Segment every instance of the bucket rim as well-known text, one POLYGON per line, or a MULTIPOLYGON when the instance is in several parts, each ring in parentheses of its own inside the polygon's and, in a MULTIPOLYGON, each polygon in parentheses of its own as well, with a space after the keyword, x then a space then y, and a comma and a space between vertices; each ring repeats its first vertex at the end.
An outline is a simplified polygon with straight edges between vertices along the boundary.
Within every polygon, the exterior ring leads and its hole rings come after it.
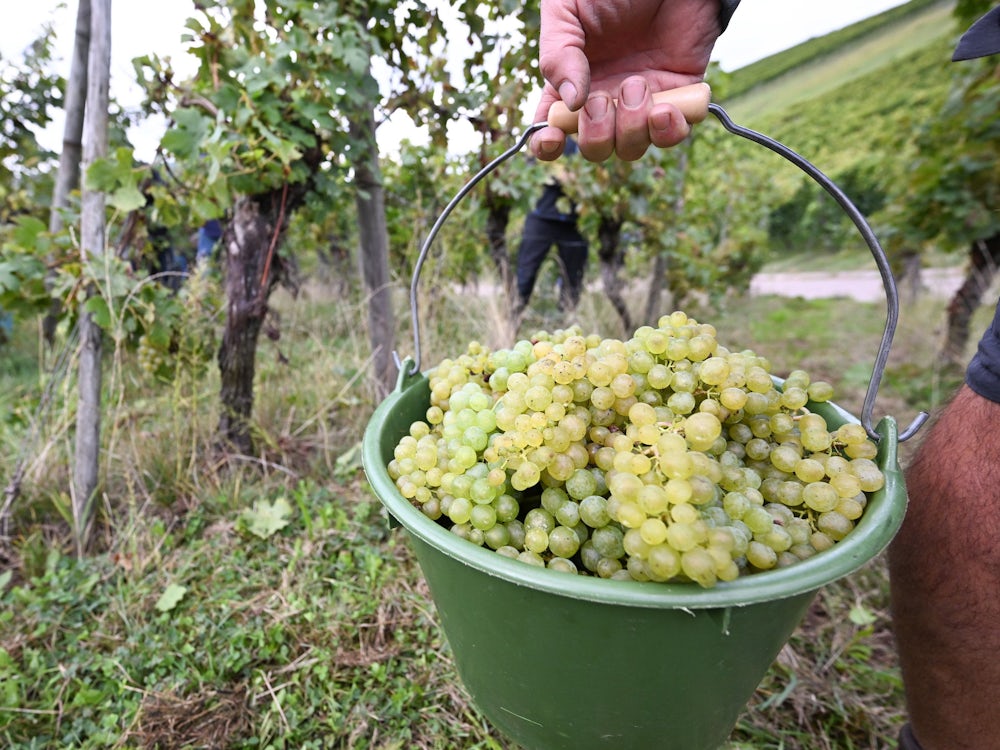
MULTIPOLYGON (((856 571, 886 549, 903 521, 907 499, 897 456, 898 432, 895 420, 888 415, 879 422, 879 452, 877 461, 886 479, 883 488, 872 494, 861 518, 852 532, 829 549, 788 567, 752 573, 707 589, 688 582, 667 583, 612 580, 557 571, 524 563, 464 540, 424 514, 400 494, 389 474, 381 450, 386 419, 411 390, 428 379, 422 373, 399 385, 375 409, 365 431, 362 444, 362 466, 373 489, 390 517, 410 534, 441 553, 490 576, 559 596, 608 604, 650 608, 690 610, 746 606, 815 592, 825 586, 856 571)), ((814 409, 826 417, 859 424, 860 420, 834 403, 817 404, 814 409)))

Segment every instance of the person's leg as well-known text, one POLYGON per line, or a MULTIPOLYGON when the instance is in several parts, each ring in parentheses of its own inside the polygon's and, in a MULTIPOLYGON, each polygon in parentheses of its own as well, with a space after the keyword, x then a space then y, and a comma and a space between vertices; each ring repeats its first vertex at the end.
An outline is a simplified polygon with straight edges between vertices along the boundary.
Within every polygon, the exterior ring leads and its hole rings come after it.
POLYGON ((927 433, 905 473, 909 502, 904 524, 888 550, 893 621, 913 738, 923 750, 1000 750, 1000 406, 963 385, 927 433))
POLYGON ((559 301, 560 309, 566 312, 575 310, 579 302, 583 287, 588 251, 588 246, 586 241, 575 226, 567 223, 560 231, 557 241, 560 264, 560 270, 563 280, 559 301))
POLYGON ((518 299, 515 306, 518 312, 526 307, 530 298, 541 266, 554 241, 551 222, 536 217, 529 214, 525 221, 517 257, 516 271, 518 299))

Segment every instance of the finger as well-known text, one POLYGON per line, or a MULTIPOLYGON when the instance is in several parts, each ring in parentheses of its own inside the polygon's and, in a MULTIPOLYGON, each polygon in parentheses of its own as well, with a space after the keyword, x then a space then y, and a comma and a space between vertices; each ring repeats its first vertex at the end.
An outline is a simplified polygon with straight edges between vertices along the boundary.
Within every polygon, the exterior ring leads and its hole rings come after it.
POLYGON ((562 155, 565 145, 565 134, 557 128, 549 126, 538 130, 532 137, 530 144, 531 152, 539 159, 545 161, 552 161, 562 155))
MULTIPOLYGON (((556 127, 548 126, 537 131, 531 136, 530 145, 532 153, 538 158, 544 161, 550 161, 556 159, 562 154, 565 144, 565 133, 556 127)), ((548 115, 549 109, 558 96, 550 86, 546 86, 543 91, 542 96, 536 110, 533 123, 546 122, 548 115)))
POLYGON ((675 146, 682 142, 691 133, 691 127, 684 115, 677 107, 667 104, 653 105, 648 121, 648 130, 651 144, 659 148, 667 148, 675 146))
POLYGON ((615 120, 615 152, 621 160, 635 161, 645 153, 651 143, 649 121, 652 104, 649 86, 641 76, 633 76, 623 81, 615 120))
POLYGON ((542 4, 539 40, 539 65, 543 77, 569 108, 574 112, 583 106, 589 93, 591 72, 589 62, 584 52, 585 36, 575 9, 575 3, 568 0, 553 0, 542 4))
POLYGON ((609 93, 602 91, 591 93, 580 113, 578 143, 581 155, 589 161, 598 162, 608 159, 615 151, 615 105, 609 93))

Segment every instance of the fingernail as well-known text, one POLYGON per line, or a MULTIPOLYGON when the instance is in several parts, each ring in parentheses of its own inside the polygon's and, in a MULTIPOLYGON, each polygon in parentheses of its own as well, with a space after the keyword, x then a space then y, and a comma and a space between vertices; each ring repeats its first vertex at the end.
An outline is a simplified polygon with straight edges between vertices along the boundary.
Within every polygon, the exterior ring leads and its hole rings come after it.
POLYGON ((560 147, 560 142, 553 140, 539 140, 536 145, 539 155, 551 155, 557 153, 560 147))
POLYGON ((667 131, 671 129, 673 124, 673 118, 670 110, 664 111, 655 111, 650 114, 650 123, 653 129, 660 131, 667 131))
POLYGON ((608 114, 610 103, 609 97, 605 94, 595 94, 589 97, 584 107, 585 111, 592 121, 598 121, 604 118, 608 114))
POLYGON ((646 82, 640 79, 634 79, 626 82, 623 86, 621 92, 621 97, 622 105, 631 109, 637 108, 643 104, 648 88, 646 82))
POLYGON ((577 93, 577 88, 569 81, 564 81, 558 88, 559 95, 563 102, 569 105, 576 103, 577 93))

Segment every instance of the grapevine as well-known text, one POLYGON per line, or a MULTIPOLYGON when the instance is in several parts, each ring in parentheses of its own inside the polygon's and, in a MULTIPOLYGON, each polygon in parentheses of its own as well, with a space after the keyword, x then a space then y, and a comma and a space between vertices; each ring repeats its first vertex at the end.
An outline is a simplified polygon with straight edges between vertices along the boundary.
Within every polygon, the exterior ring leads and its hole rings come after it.
POLYGON ((792 565, 829 548, 848 535, 885 479, 875 460, 877 447, 860 424, 846 423, 833 429, 809 405, 832 400, 833 387, 798 369, 777 383, 769 361, 750 350, 729 349, 718 342, 716 329, 677 311, 638 329, 625 341, 584 334, 578 327, 538 333, 508 349, 491 350, 475 341, 459 356, 443 360, 429 372, 430 403, 423 420, 414 422, 397 444, 387 468, 400 493, 427 516, 468 541, 529 564, 604 578, 662 582, 690 581, 706 588, 755 572, 792 565))

